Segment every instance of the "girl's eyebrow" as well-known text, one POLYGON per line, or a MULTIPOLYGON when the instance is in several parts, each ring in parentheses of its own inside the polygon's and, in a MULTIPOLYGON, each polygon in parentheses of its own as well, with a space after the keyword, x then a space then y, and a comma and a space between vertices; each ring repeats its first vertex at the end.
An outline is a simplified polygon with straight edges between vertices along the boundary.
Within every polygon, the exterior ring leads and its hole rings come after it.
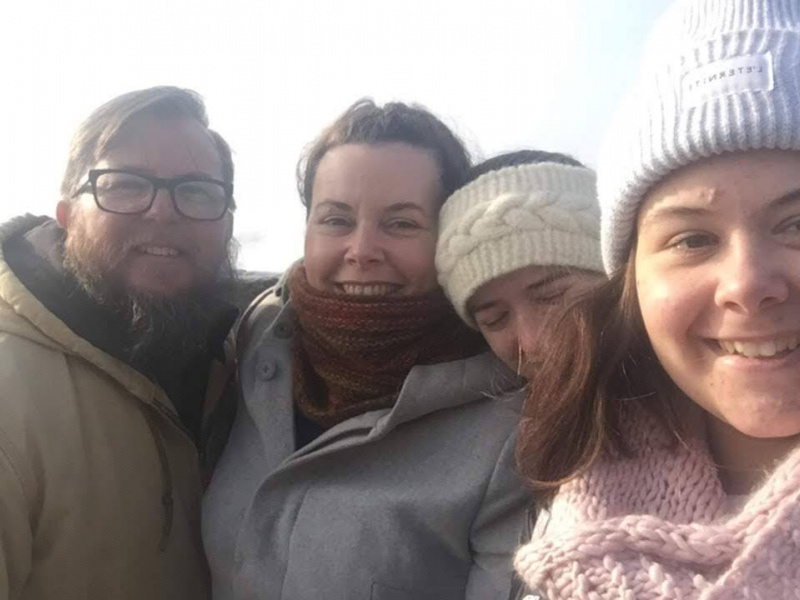
POLYGON ((538 280, 530 284, 526 288, 527 291, 533 291, 565 278, 570 274, 568 270, 564 269, 560 269, 556 271, 548 273, 543 276, 538 280))
POLYGON ((796 203, 800 202, 800 187, 785 194, 774 200, 770 204, 770 208, 779 208, 796 203))
POLYGON ((472 311, 473 315, 476 315, 481 312, 493 308, 499 304, 499 300, 490 300, 473 308, 472 311))
MULTIPOLYGON (((712 214, 712 210, 704 206, 679 205, 669 205, 661 207, 656 206, 643 218, 642 225, 644 225, 655 219, 668 217, 695 218, 712 214)), ((786 193, 770 201, 767 209, 775 209, 780 208, 800 202, 800 187, 786 193)))
POLYGON ((670 206, 656 207, 649 211, 642 221, 641 225, 644 226, 655 220, 662 218, 676 217, 685 218, 696 218, 711 214, 712 211, 705 207, 696 206, 674 205, 670 206))

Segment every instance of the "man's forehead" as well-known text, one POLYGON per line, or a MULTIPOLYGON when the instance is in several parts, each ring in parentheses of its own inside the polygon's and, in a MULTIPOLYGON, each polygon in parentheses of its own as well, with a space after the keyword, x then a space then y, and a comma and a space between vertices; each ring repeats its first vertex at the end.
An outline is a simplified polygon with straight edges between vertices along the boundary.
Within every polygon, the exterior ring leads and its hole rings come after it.
POLYGON ((208 129, 194 119, 178 118, 136 117, 125 124, 101 153, 95 168, 132 168, 164 177, 172 177, 190 173, 204 173, 217 178, 223 178, 222 161, 217 147, 208 129))

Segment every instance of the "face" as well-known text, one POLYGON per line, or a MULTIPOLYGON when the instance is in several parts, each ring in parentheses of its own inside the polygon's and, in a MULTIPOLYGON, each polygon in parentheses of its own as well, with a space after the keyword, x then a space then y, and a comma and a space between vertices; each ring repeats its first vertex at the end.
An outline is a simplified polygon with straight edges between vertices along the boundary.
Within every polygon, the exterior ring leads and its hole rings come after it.
POLYGON ((565 301, 568 295, 587 289, 591 284, 602 279, 600 274, 582 270, 550 266, 531 265, 490 281, 479 288, 468 303, 468 311, 496 355, 518 373, 521 368, 521 362, 534 356, 539 343, 542 326, 551 310, 565 301))
MULTIPOLYGON (((108 213, 98 208, 90 191, 71 202, 61 201, 57 211, 58 222, 67 230, 66 252, 77 270, 91 274, 94 279, 102 280, 104 287, 156 297, 172 297, 214 280, 227 257, 227 248, 230 237, 232 216, 229 212, 219 221, 198 221, 185 218, 175 211, 168 191, 161 188, 149 212, 136 215, 123 215, 108 213)), ((124 169, 163 178, 172 178, 190 174, 199 174, 222 180, 222 165, 214 143, 202 125, 191 119, 163 119, 142 116, 128 124, 114 144, 93 168, 124 169)))
POLYGON ((687 396, 723 423, 748 436, 760 438, 781 438, 800 433, 800 254, 800 152, 760 151, 727 155, 698 163, 669 177, 647 196, 638 218, 638 237, 635 261, 637 294, 647 332, 657 355, 669 375, 687 396))
POLYGON ((313 184, 312 198, 306 233, 304 262, 309 284, 318 290, 336 294, 366 296, 405 296, 423 294, 437 287, 435 264, 436 224, 442 190, 437 164, 430 152, 405 144, 393 143, 383 145, 347 144, 330 149, 320 161, 313 184))

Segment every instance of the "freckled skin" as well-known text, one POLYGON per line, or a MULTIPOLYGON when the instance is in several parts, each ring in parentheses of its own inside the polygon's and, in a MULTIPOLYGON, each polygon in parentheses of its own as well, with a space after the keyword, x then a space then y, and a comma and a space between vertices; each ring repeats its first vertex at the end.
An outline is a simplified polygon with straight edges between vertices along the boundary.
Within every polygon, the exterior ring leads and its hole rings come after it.
POLYGON ((657 355, 668 374, 690 399, 714 416, 710 426, 724 432, 732 448, 745 448, 751 438, 787 438, 800 434, 800 350, 789 353, 788 357, 762 360, 731 355, 721 349, 718 340, 747 340, 763 342, 800 333, 800 198, 791 194, 800 189, 800 152, 762 151, 726 155, 703 161, 672 174, 648 194, 637 218, 636 287, 645 327, 657 355))

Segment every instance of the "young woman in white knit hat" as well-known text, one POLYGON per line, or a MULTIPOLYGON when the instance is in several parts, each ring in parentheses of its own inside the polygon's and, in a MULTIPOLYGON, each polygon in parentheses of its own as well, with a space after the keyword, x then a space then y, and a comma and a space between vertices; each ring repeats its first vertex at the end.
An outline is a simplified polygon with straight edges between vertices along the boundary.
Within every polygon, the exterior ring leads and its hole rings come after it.
POLYGON ((551 495, 529 542, 519 551, 514 562, 532 597, 555 598, 796 598, 800 587, 800 197, 800 3, 795 0, 680 0, 662 17, 649 44, 638 85, 612 129, 599 169, 603 256, 611 280, 598 292, 576 301, 561 320, 525 409, 519 454, 523 473, 551 495))
POLYGON ((600 214, 597 199, 595 174, 575 159, 562 154, 532 150, 521 150, 494 157, 472 168, 464 185, 448 198, 440 214, 436 260, 439 282, 465 322, 482 333, 494 352, 519 374, 525 362, 534 361, 543 323, 551 309, 562 304, 567 293, 576 291, 601 278, 603 268, 599 243, 600 214))

